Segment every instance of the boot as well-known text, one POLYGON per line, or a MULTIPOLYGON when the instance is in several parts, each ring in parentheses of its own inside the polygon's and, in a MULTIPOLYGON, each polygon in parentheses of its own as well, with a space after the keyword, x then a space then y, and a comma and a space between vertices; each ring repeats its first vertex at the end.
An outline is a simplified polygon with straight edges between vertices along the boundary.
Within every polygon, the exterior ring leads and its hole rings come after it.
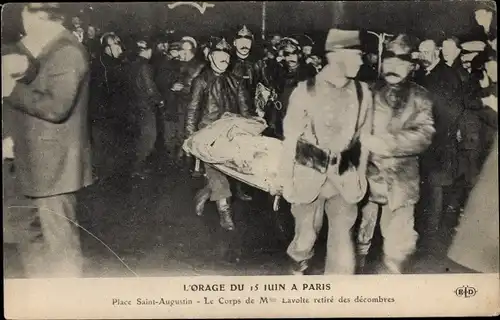
POLYGON ((365 271, 366 263, 366 258, 367 256, 363 254, 360 254, 356 256, 356 262, 357 274, 364 274, 366 270, 365 271))
POLYGON ((235 226, 232 217, 233 214, 230 205, 227 203, 222 203, 221 201, 217 201, 217 207, 220 217, 220 223, 221 227, 229 231, 235 230, 235 226))
POLYGON ((241 183, 237 182, 236 185, 236 194, 239 199, 243 201, 252 201, 253 198, 250 195, 246 194, 241 183))
POLYGON ((304 275, 304 274, 309 267, 309 261, 307 260, 303 260, 301 261, 291 261, 290 268, 290 275, 304 275))
POLYGON ((207 184, 205 187, 197 192, 195 196, 195 207, 196 213, 198 216, 202 216, 203 214, 205 204, 209 199, 211 194, 211 190, 207 184))
POLYGON ((402 274, 402 263, 393 259, 386 257, 384 257, 382 263, 377 270, 377 274, 402 274))

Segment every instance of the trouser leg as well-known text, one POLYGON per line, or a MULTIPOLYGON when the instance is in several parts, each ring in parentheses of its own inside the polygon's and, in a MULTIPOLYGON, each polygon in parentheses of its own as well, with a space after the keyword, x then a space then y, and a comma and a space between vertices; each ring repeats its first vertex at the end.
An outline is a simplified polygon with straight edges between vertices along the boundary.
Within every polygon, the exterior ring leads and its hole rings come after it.
POLYGON ((298 262, 308 260, 312 258, 314 254, 313 248, 322 225, 324 213, 324 208, 325 200, 320 198, 309 204, 291 204, 291 212, 295 221, 295 233, 292 242, 288 245, 287 253, 294 261, 298 262))
POLYGON ((325 210, 328 217, 329 225, 327 244, 327 249, 325 267, 325 274, 354 274, 355 270, 355 259, 354 244, 351 235, 351 231, 357 219, 357 205, 348 203, 339 195, 327 199, 325 206, 325 210))
POLYGON ((64 194, 49 197, 37 198, 32 198, 30 202, 35 209, 28 209, 20 211, 25 215, 26 221, 25 227, 23 232, 24 236, 20 246, 21 254, 27 277, 29 278, 50 277, 81 277, 83 272, 83 258, 81 250, 79 233, 76 224, 76 198, 74 194, 64 194))
POLYGON ((226 176, 221 172, 207 164, 206 169, 206 173, 208 184, 210 188, 211 192, 210 201, 218 201, 230 198, 231 194, 230 185, 226 176))
POLYGON ((384 250, 384 263, 388 270, 393 273, 401 273, 402 271, 403 265, 409 256, 415 251, 418 235, 414 228, 414 206, 412 205, 399 208, 393 211, 386 205, 382 207, 382 213, 380 223, 382 235, 384 239, 383 252, 384 250))
POLYGON ((431 186, 427 186, 428 195, 427 199, 426 208, 427 209, 422 212, 423 216, 421 235, 422 239, 421 243, 422 247, 425 251, 435 251, 435 250, 439 244, 439 238, 438 240, 439 230, 443 209, 443 186, 431 186))
POLYGON ((357 237, 357 254, 362 256, 366 256, 369 252, 374 234, 378 217, 379 205, 373 202, 368 201, 365 206, 363 206, 361 210, 362 218, 357 237))
POLYGON ((143 169, 145 165, 147 159, 151 154, 153 152, 157 135, 155 114, 151 113, 152 114, 145 115, 140 124, 138 129, 139 131, 136 144, 136 160, 133 167, 134 171, 139 171, 143 169))

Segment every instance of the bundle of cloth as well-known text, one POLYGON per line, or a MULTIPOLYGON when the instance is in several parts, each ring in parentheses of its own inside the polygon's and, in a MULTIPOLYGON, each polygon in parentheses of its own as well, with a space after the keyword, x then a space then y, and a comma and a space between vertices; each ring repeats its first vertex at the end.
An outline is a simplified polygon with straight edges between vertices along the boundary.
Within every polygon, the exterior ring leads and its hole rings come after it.
POLYGON ((279 165, 282 148, 282 142, 277 139, 261 136, 261 133, 268 127, 264 119, 256 117, 252 118, 246 118, 236 114, 229 113, 225 113, 221 118, 208 126, 198 131, 190 137, 184 143, 183 148, 187 153, 191 154, 205 163, 222 165, 243 174, 257 176, 264 181, 272 180, 276 176, 279 165))

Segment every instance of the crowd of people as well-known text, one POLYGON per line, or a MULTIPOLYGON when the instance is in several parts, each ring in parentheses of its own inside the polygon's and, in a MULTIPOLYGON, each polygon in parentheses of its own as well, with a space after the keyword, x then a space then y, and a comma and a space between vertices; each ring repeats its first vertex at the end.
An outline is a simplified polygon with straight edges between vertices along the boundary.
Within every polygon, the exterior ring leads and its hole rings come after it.
MULTIPOLYGON (((496 29, 493 18, 497 9, 484 2, 474 13, 479 29, 465 40, 452 35, 439 39, 420 39, 401 33, 386 41, 378 61, 373 53, 363 52, 361 31, 330 29, 325 43, 316 43, 307 35, 271 35, 262 44, 247 26, 238 27, 231 38, 213 36, 202 42, 191 36, 167 32, 155 37, 137 37, 132 48, 124 48, 121 36, 112 30, 103 32, 75 17, 69 30, 64 27, 58 4, 26 4, 22 16, 26 35, 19 43, 2 52, 3 72, 2 96, 4 107, 13 110, 13 115, 4 129, 4 140, 11 137, 14 147, 13 159, 23 194, 38 208, 47 208, 71 219, 75 218, 75 192, 108 175, 108 171, 95 169, 110 130, 123 136, 122 152, 133 151, 132 160, 124 166, 113 162, 111 171, 129 172, 132 179, 146 179, 158 170, 149 159, 156 154, 166 163, 191 172, 194 177, 204 176, 207 184, 194 197, 196 213, 202 215, 206 201, 216 202, 221 227, 229 231, 238 230, 233 220, 232 189, 241 201, 252 201, 252 188, 230 178, 210 165, 195 165, 195 159, 183 151, 182 144, 192 134, 217 120, 226 112, 265 119, 269 127, 262 134, 283 141, 282 165, 274 194, 282 195, 295 221, 294 237, 288 248, 293 275, 307 272, 324 214, 329 218, 325 274, 352 274, 362 272, 378 222, 384 239, 381 273, 402 273, 409 258, 416 252, 437 256, 446 256, 462 217, 475 214, 464 209, 488 156, 496 151, 497 119, 496 29), (354 241, 351 232, 359 215, 361 222, 354 241)), ((35 241, 40 234, 32 231, 24 243, 29 261, 48 258, 65 266, 52 269, 77 275, 82 264, 78 238, 70 223, 37 210, 47 246, 35 241), (61 251, 73 256, 59 260, 61 251)), ((489 265, 470 268, 480 271, 498 270, 498 254, 488 250, 489 265)), ((483 217, 485 224, 498 226, 498 208, 486 208, 492 217, 483 217)), ((476 245, 479 251, 489 241, 498 243, 498 233, 476 245)))

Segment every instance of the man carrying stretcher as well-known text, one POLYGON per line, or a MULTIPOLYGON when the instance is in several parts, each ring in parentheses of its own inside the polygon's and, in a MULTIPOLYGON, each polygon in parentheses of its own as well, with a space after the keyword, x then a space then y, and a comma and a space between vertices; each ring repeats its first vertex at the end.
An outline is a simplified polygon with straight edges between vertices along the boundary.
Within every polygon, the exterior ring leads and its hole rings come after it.
POLYGON ((362 64, 360 46, 359 32, 331 29, 328 35, 325 47, 328 63, 315 78, 300 83, 291 95, 290 101, 283 125, 284 132, 283 153, 281 160, 281 168, 276 185, 282 186, 281 190, 275 190, 271 193, 282 192, 284 198, 291 203, 291 212, 295 220, 295 235, 286 253, 292 258, 292 274, 303 274, 308 268, 309 261, 314 255, 313 248, 322 225, 324 214, 326 213, 329 225, 325 266, 325 274, 354 274, 355 266, 354 247, 350 232, 357 218, 357 204, 365 195, 367 189, 366 172, 368 152, 359 142, 359 136, 364 132, 370 133, 372 121, 372 96, 366 84, 353 80, 362 64))
MULTIPOLYGON (((186 123, 186 138, 190 137, 193 133, 206 127, 220 118, 226 112, 237 114, 247 117, 251 116, 249 109, 247 92, 236 77, 230 73, 226 72, 230 62, 231 47, 224 38, 215 38, 210 44, 210 51, 207 57, 211 67, 206 69, 193 81, 191 94, 192 98, 187 108, 186 123)), ((208 182, 207 186, 200 190, 195 197, 196 207, 196 214, 202 215, 205 203, 209 199, 216 202, 220 218, 220 223, 223 228, 230 231, 235 229, 230 201, 231 193, 229 180, 224 174, 212 166, 206 164, 205 169, 208 182)))

